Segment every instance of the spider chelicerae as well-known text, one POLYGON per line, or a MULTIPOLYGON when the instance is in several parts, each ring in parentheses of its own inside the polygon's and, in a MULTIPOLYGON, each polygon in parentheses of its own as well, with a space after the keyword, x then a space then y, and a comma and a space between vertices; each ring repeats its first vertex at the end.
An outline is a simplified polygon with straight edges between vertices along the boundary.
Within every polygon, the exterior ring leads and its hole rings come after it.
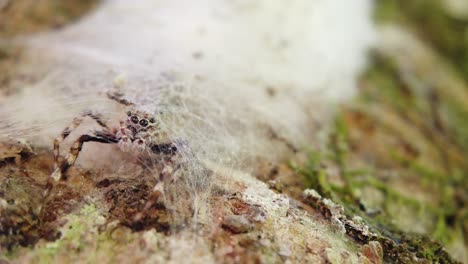
MULTIPOLYGON (((89 142, 95 142, 109 144, 117 144, 122 151, 129 152, 129 151, 144 154, 157 154, 165 156, 165 165, 161 172, 160 178, 153 189, 153 193, 158 192, 163 192, 162 181, 164 174, 169 174, 173 172, 172 166, 175 161, 179 146, 177 142, 158 143, 155 139, 159 137, 160 130, 159 125, 154 116, 144 111, 136 109, 134 104, 122 98, 123 95, 119 93, 106 93, 109 98, 131 108, 127 111, 125 119, 121 120, 119 128, 112 128, 107 125, 100 114, 90 111, 86 111, 74 118, 72 123, 64 129, 60 135, 54 141, 54 171, 49 177, 43 195, 43 201, 39 211, 41 215, 44 206, 50 198, 54 187, 59 181, 63 179, 70 167, 73 166, 81 151, 84 143, 89 142), (79 126, 86 117, 92 118, 103 129, 81 135, 72 145, 69 152, 60 164, 59 162, 59 149, 60 145, 71 133, 75 129, 79 126)), ((143 212, 147 210, 156 202, 157 196, 152 195, 153 199, 149 199, 143 208, 143 212)), ((142 216, 141 212, 135 216, 135 220, 139 220, 142 216)))

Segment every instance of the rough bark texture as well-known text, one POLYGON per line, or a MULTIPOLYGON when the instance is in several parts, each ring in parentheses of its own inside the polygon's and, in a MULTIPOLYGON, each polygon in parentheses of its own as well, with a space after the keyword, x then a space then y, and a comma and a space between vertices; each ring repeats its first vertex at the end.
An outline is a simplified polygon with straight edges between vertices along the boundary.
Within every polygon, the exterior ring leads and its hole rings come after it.
MULTIPOLYGON (((116 261, 138 263, 184 263, 188 260, 197 263, 432 263, 468 263, 467 249, 468 225, 468 165, 466 159, 468 155, 468 75, 466 71, 468 40, 459 36, 467 33, 468 12, 450 9, 456 1, 411 1, 386 0, 377 2, 375 14, 378 26, 378 42, 371 55, 371 63, 359 79, 359 93, 357 98, 343 104, 319 142, 313 146, 298 146, 271 128, 264 129, 270 141, 287 153, 274 161, 258 158, 252 170, 255 177, 245 172, 207 161, 203 165, 204 173, 212 180, 204 207, 197 207, 179 183, 166 187, 167 201, 160 199, 139 222, 133 218, 143 207, 155 183, 154 176, 145 172, 145 167, 124 156, 129 165, 125 170, 96 169, 91 166, 73 166, 66 181, 56 186, 54 198, 46 204, 42 218, 37 213, 43 188, 52 169, 52 152, 50 147, 11 138, 0 143, 0 262, 23 263, 112 263, 116 261), (193 208, 206 209, 206 213, 193 212, 193 208), (167 205, 178 200, 176 210, 167 205), (193 219, 197 213, 205 218, 193 219)), ((16 28, 1 24, 0 33, 3 37, 0 48, 0 101, 7 102, 25 86, 40 81, 41 70, 27 68, 29 56, 24 56, 21 46, 12 43, 10 36, 58 26, 95 5, 91 2, 76 1, 69 7, 57 8, 55 1, 41 1, 33 11, 37 15, 19 18, 27 1, 7 1, 5 6, 0 5, 0 15, 15 21, 16 28)), ((273 86, 266 89, 270 97, 281 96, 273 86)))

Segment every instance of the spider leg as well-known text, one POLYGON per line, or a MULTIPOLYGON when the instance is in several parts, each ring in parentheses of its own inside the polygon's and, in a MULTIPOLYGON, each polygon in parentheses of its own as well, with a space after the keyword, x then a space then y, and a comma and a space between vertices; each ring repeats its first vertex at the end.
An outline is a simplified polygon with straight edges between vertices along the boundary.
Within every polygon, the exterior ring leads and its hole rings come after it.
POLYGON ((40 214, 41 214, 43 206, 49 199, 53 188, 62 178, 66 174, 69 169, 75 162, 85 142, 96 142, 112 144, 110 143, 116 143, 119 141, 108 131, 98 131, 93 135, 85 134, 80 136, 72 145, 69 152, 60 166, 56 167, 53 172, 49 177, 47 181, 46 187, 42 195, 43 200, 40 208, 39 209, 40 214))
POLYGON ((137 151, 141 153, 142 152, 146 150, 148 145, 147 145, 151 138, 149 133, 145 132, 138 132, 134 137, 134 139, 131 146, 132 149, 137 151))
POLYGON ((169 142, 171 143, 154 144, 149 146, 151 150, 154 154, 175 155, 178 149, 177 145, 173 142, 169 142))
POLYGON ((116 134, 116 137, 119 139, 118 144, 119 147, 122 151, 127 152, 130 150, 134 136, 132 131, 126 127, 125 123, 122 120, 120 123, 120 127, 116 134))
POLYGON ((58 169, 58 158, 60 154, 60 144, 69 136, 71 132, 75 129, 81 124, 85 117, 89 117, 96 121, 99 125, 105 129, 109 129, 106 123, 102 120, 102 116, 98 113, 94 113, 90 111, 86 111, 81 114, 81 115, 74 118, 72 124, 71 124, 65 128, 62 132, 54 141, 54 169, 58 169))
POLYGON ((153 187, 152 192, 141 211, 137 213, 134 217, 134 221, 136 222, 140 221, 143 217, 145 212, 149 210, 157 201, 160 196, 164 194, 164 184, 165 180, 169 180, 174 181, 174 172, 178 169, 175 168, 177 157, 177 147, 175 143, 171 142, 170 143, 154 144, 149 146, 152 152, 156 154, 160 154, 169 156, 163 161, 163 167, 160 173, 159 178, 155 186, 153 187))
POLYGON ((136 222, 140 221, 143 217, 144 216, 144 212, 148 211, 157 201, 160 196, 163 195, 164 191, 164 182, 159 180, 153 188, 150 195, 143 208, 143 209, 134 216, 134 221, 136 222))
POLYGON ((107 97, 112 100, 116 101, 117 103, 127 106, 135 105, 134 104, 129 101, 125 99, 123 99, 123 94, 119 92, 110 92, 110 91, 106 93, 107 97))

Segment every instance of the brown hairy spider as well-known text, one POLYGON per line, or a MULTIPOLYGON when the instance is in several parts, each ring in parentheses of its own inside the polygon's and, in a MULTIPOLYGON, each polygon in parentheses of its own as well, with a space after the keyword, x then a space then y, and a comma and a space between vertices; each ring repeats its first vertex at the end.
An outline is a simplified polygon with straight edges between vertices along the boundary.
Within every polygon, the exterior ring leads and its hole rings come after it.
MULTIPOLYGON (((71 125, 67 126, 62 132, 54 141, 54 171, 49 177, 43 195, 43 201, 40 210, 41 215, 44 204, 49 200, 54 187, 66 174, 69 169, 75 162, 85 142, 96 142, 108 144, 117 144, 121 150, 125 152, 132 151, 139 153, 151 153, 174 157, 178 150, 177 142, 157 143, 153 140, 159 135, 159 129, 158 124, 152 115, 143 111, 132 108, 127 113, 127 117, 120 122, 120 127, 111 129, 103 120, 100 114, 87 111, 74 119, 71 125), (81 124, 85 117, 89 117, 96 121, 103 129, 86 134, 81 135, 72 145, 69 152, 63 161, 59 164, 58 159, 60 154, 59 149, 60 144, 69 136, 71 132, 81 124)), ((107 96, 111 99, 126 106, 134 106, 134 104, 122 98, 122 94, 114 94, 108 93, 107 96)), ((148 210, 156 201, 157 195, 156 198, 148 200, 145 205, 143 211, 148 210)), ((152 192, 162 192, 161 181, 159 180, 152 192)), ((173 168, 165 167, 162 172, 162 174, 171 172, 173 168)), ((142 216, 142 213, 136 215, 135 220, 139 220, 142 216)), ((172 157, 169 161, 173 161, 172 157)))

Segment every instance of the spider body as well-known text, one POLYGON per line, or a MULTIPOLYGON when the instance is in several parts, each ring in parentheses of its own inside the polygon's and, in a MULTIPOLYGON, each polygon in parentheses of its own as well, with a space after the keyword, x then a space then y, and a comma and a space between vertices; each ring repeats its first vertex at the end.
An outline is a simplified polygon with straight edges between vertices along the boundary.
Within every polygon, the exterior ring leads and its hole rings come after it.
POLYGON ((148 150, 147 143, 158 134, 158 125, 153 117, 147 113, 136 109, 131 109, 133 110, 128 111, 126 120, 120 122, 120 127, 116 135, 120 149, 124 151, 135 150, 141 152, 148 150))
MULTIPOLYGON (((54 171, 49 177, 43 195, 43 202, 40 209, 41 214, 43 206, 50 198, 54 186, 64 177, 71 166, 73 166, 81 151, 84 143, 91 142, 95 142, 107 144, 117 144, 122 151, 148 155, 155 154, 169 156, 164 161, 164 167, 161 171, 160 179, 153 189, 153 192, 162 192, 161 181, 165 174, 173 172, 172 162, 178 151, 177 143, 173 142, 159 143, 160 129, 156 120, 151 114, 133 107, 126 113, 126 117, 118 123, 121 125, 117 128, 110 128, 99 113, 87 111, 74 118, 72 124, 66 127, 58 137, 54 141, 54 171), (70 135, 73 130, 79 126, 86 117, 90 117, 100 125, 102 129, 88 134, 81 135, 72 145, 69 152, 63 161, 59 165, 59 148, 61 143, 70 135)), ((120 95, 108 94, 109 98, 127 106, 134 106, 134 104, 122 99, 120 95)), ((147 201, 144 210, 148 209, 153 205, 156 200, 152 199, 147 201)), ((137 214, 136 219, 141 218, 141 214, 137 214)))

